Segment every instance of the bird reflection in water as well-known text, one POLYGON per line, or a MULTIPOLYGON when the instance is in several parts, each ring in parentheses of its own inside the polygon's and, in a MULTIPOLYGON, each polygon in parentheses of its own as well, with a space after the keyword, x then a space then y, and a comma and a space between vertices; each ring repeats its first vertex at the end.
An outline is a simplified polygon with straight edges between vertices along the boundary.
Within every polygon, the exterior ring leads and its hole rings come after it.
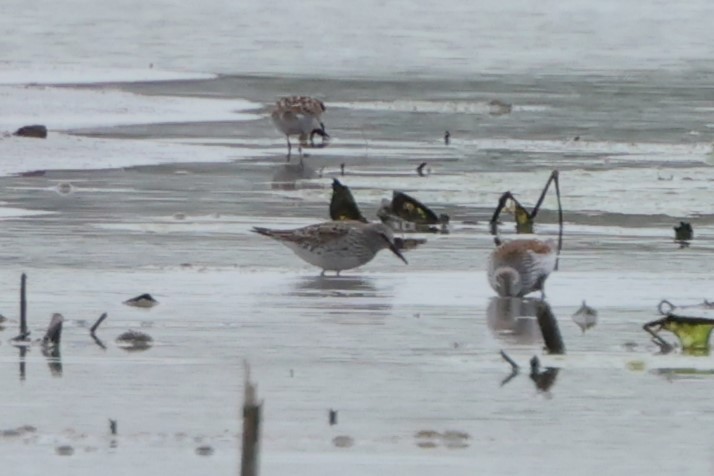
POLYGON ((491 299, 487 311, 487 323, 495 336, 510 344, 535 344, 543 341, 548 352, 555 354, 565 354, 565 349, 556 319, 548 303, 544 300, 529 298, 495 297, 491 299))
POLYGON ((275 190, 295 190, 298 188, 297 183, 300 180, 306 180, 318 178, 318 174, 316 170, 302 163, 298 164, 288 163, 277 167, 271 179, 271 188, 275 190))
POLYGON ((531 298, 495 297, 490 300, 487 310, 487 324, 494 336, 508 344, 537 344, 543 340, 536 316, 536 305, 537 299, 531 298))
MULTIPOLYGON (((496 336, 515 336, 515 344, 531 344, 543 341, 547 352, 551 354, 565 354, 565 347, 559 329, 557 321, 550 307, 546 301, 534 299, 508 298, 492 298, 487 313, 489 326, 496 336)), ((541 368, 539 357, 535 356, 530 361, 530 378, 535 385, 537 390, 550 396, 549 391, 555 383, 560 368, 550 367, 541 368)), ((501 381, 501 386, 505 385, 515 378, 519 372, 519 365, 502 350, 501 355, 511 366, 512 373, 501 381)))
POLYGON ((306 307, 324 310, 325 314, 331 316, 331 321, 336 319, 341 323, 354 323, 361 322, 367 319, 371 322, 377 317, 381 323, 383 317, 388 316, 392 308, 392 294, 390 286, 375 286, 373 279, 359 276, 331 276, 327 277, 319 276, 301 277, 289 295, 298 299, 291 300, 296 307, 306 307))

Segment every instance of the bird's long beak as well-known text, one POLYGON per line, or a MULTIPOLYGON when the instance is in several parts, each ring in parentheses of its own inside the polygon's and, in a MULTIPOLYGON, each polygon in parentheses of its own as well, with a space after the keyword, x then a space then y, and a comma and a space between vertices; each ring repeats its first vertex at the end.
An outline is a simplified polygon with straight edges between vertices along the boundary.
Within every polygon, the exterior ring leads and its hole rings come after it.
POLYGON ((388 248, 399 258, 406 264, 408 264, 407 260, 405 259, 400 250, 394 241, 384 234, 380 234, 380 235, 388 245, 388 248))
POLYGON ((406 264, 408 264, 407 260, 405 258, 401 252, 397 247, 395 244, 390 242, 390 244, 389 249, 399 258, 406 264))

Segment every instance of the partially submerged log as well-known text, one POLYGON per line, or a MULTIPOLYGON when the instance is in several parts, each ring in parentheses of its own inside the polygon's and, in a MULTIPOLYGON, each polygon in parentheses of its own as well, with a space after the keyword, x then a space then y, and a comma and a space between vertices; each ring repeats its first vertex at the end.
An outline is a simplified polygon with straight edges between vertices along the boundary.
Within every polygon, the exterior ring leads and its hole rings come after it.
POLYGON ((54 313, 45 335, 42 340, 42 343, 44 346, 51 347, 59 346, 61 339, 62 330, 63 324, 64 319, 62 315, 58 313, 54 313))
POLYGON ((258 463, 262 404, 257 401, 257 388, 255 384, 250 381, 250 369, 247 363, 245 365, 244 398, 242 416, 243 414, 243 433, 242 437, 241 476, 258 476, 258 463))
POLYGON ((29 126, 24 126, 15 131, 13 135, 22 137, 37 138, 47 138, 47 130, 46 126, 42 125, 27 125, 29 126))

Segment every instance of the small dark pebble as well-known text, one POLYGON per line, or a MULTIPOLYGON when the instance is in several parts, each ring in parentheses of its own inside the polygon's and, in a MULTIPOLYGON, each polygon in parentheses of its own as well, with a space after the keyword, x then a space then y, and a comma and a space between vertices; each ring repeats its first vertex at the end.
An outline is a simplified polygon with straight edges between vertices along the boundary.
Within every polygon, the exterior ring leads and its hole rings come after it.
POLYGON ((74 454, 74 449, 72 446, 68 445, 62 445, 55 448, 56 455, 57 454, 63 456, 70 456, 74 454))
POLYGON ((204 446, 200 446, 195 449, 196 454, 200 456, 211 456, 214 452, 214 448, 208 445, 202 445, 204 446))

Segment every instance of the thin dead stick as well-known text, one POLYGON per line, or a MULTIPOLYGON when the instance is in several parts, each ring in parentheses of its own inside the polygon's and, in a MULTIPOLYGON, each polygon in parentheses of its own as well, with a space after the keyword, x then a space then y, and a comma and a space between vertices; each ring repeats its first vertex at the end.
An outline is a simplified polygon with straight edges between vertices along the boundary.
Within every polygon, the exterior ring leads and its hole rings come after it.
POLYGON ((245 388, 243 410, 243 434, 242 441, 241 476, 258 476, 258 461, 261 411, 262 403, 258 403, 256 394, 257 390, 256 385, 250 381, 250 371, 249 364, 245 361, 245 388))
POLYGON ((511 365, 511 374, 501 381, 500 387, 502 387, 508 383, 519 374, 519 367, 517 363, 509 356, 504 352, 506 351, 501 350, 500 353, 503 359, 511 365))
POLYGON ((108 316, 107 313, 103 313, 94 324, 90 329, 90 335, 94 335, 97 329, 108 316))
POLYGON ((645 325, 645 326, 642 328, 652 336, 652 342, 659 346, 661 353, 665 354, 670 353, 675 347, 665 340, 654 331, 645 325))
POLYGON ((22 341, 26 340, 30 334, 27 327, 26 310, 27 310, 26 301, 26 275, 24 272, 21 276, 20 305, 20 334, 10 340, 15 341, 22 341))
POLYGON ((26 312, 27 308, 26 303, 26 275, 24 272, 21 276, 21 285, 20 308, 20 335, 29 335, 27 327, 26 312))
POLYGON ((513 371, 516 372, 520 369, 517 363, 509 356, 504 352, 506 351, 501 350, 500 353, 503 359, 511 365, 513 371))

